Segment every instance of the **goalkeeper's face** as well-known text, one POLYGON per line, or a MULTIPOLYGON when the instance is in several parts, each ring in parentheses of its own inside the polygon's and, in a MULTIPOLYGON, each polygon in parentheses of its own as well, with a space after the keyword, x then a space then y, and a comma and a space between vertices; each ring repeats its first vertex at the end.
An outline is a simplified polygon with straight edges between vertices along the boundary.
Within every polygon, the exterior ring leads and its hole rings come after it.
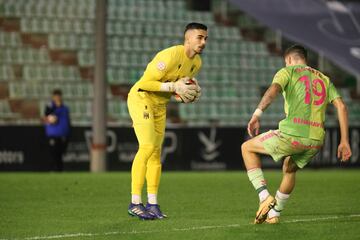
POLYGON ((198 54, 201 54, 206 45, 207 40, 208 36, 207 31, 200 29, 194 29, 187 31, 185 36, 185 40, 193 51, 198 54))

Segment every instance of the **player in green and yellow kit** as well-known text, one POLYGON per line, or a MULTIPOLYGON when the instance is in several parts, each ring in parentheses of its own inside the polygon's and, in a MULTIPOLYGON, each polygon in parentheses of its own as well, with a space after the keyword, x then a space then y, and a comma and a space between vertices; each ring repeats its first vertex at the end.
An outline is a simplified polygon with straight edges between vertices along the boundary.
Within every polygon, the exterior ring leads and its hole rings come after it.
POLYGON ((242 154, 249 179, 259 195, 260 202, 254 223, 259 224, 264 222, 271 223, 278 223, 280 214, 294 187, 296 171, 304 167, 317 153, 322 146, 325 133, 324 129, 325 113, 328 103, 332 103, 337 110, 341 133, 341 138, 337 154, 341 161, 348 161, 352 153, 350 148, 348 136, 348 122, 347 109, 336 89, 327 76, 317 70, 307 66, 307 52, 305 48, 299 45, 294 45, 286 50, 284 56, 286 66, 276 73, 272 83, 264 95, 248 124, 248 133, 253 138, 242 144, 242 154), (285 108, 286 118, 279 123, 279 130, 274 130, 258 135, 260 126, 260 117, 263 112, 281 91, 285 101, 285 108), (283 160, 283 178, 275 198, 269 194, 261 168, 260 154, 271 155, 275 161, 283 160))
POLYGON ((140 80, 132 87, 128 96, 128 109, 133 122, 135 133, 139 143, 139 148, 132 165, 131 176, 132 179, 131 188, 132 199, 128 209, 128 213, 133 216, 137 216, 142 219, 152 219, 156 218, 160 219, 166 217, 160 210, 157 200, 157 195, 159 186, 161 171, 161 163, 160 159, 162 143, 164 138, 166 118, 166 106, 172 94, 176 93, 185 103, 196 101, 200 95, 200 88, 197 82, 193 77, 198 73, 201 67, 201 59, 199 55, 205 47, 207 39, 207 27, 199 23, 191 23, 186 26, 184 34, 184 45, 179 45, 168 48, 159 52, 149 64, 140 80), (147 185, 148 201, 146 207, 142 204, 141 193, 146 178, 147 185), (187 84, 188 79, 192 77, 196 84, 187 84))

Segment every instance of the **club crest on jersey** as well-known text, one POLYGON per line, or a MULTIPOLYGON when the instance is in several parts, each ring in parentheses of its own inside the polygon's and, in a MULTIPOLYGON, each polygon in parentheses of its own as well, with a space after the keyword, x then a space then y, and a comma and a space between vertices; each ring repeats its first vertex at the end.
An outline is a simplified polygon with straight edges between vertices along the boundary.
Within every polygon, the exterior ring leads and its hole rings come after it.
POLYGON ((144 111, 143 114, 144 119, 149 119, 150 117, 149 113, 144 111))
POLYGON ((166 66, 167 65, 163 62, 158 62, 157 65, 157 69, 161 71, 165 70, 166 66))

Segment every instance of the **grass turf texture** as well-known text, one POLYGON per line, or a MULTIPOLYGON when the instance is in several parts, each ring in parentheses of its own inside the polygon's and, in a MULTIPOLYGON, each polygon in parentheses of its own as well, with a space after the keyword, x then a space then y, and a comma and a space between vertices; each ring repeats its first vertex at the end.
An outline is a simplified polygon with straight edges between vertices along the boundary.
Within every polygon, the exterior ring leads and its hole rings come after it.
MULTIPOLYGON (((159 199, 163 210, 170 218, 154 221, 141 221, 126 214, 130 196, 130 173, 108 173, 104 174, 72 173, 59 174, 51 173, 0 173, 0 239, 173 239, 318 239, 360 239, 360 233, 360 179, 359 170, 322 170, 314 171, 307 170, 298 172, 296 188, 284 211, 279 225, 252 225, 258 202, 257 196, 244 172, 217 172, 209 173, 187 172, 163 172, 159 199), (294 222, 298 220, 305 220, 302 222, 294 222)), ((269 188, 274 194, 281 179, 281 171, 265 171, 269 188)))

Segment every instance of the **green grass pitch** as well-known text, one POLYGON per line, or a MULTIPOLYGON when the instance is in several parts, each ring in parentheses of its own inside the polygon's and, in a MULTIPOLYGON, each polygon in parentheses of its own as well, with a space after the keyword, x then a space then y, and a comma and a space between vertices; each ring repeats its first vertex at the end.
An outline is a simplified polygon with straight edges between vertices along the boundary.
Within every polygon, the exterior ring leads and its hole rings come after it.
MULTIPOLYGON (((360 239, 360 170, 306 170, 298 172, 296 188, 284 211, 279 225, 251 225, 259 201, 244 171, 234 172, 163 172, 159 199, 162 210, 169 216, 168 220, 142 221, 127 215, 127 209, 130 197, 130 174, 125 172, 100 174, 80 173, 0 173, 0 239, 38 240, 43 239, 164 239, 168 240, 187 239, 312 239, 320 240, 325 239, 360 239)), ((281 178, 281 171, 264 171, 271 193, 275 192, 281 178)))

